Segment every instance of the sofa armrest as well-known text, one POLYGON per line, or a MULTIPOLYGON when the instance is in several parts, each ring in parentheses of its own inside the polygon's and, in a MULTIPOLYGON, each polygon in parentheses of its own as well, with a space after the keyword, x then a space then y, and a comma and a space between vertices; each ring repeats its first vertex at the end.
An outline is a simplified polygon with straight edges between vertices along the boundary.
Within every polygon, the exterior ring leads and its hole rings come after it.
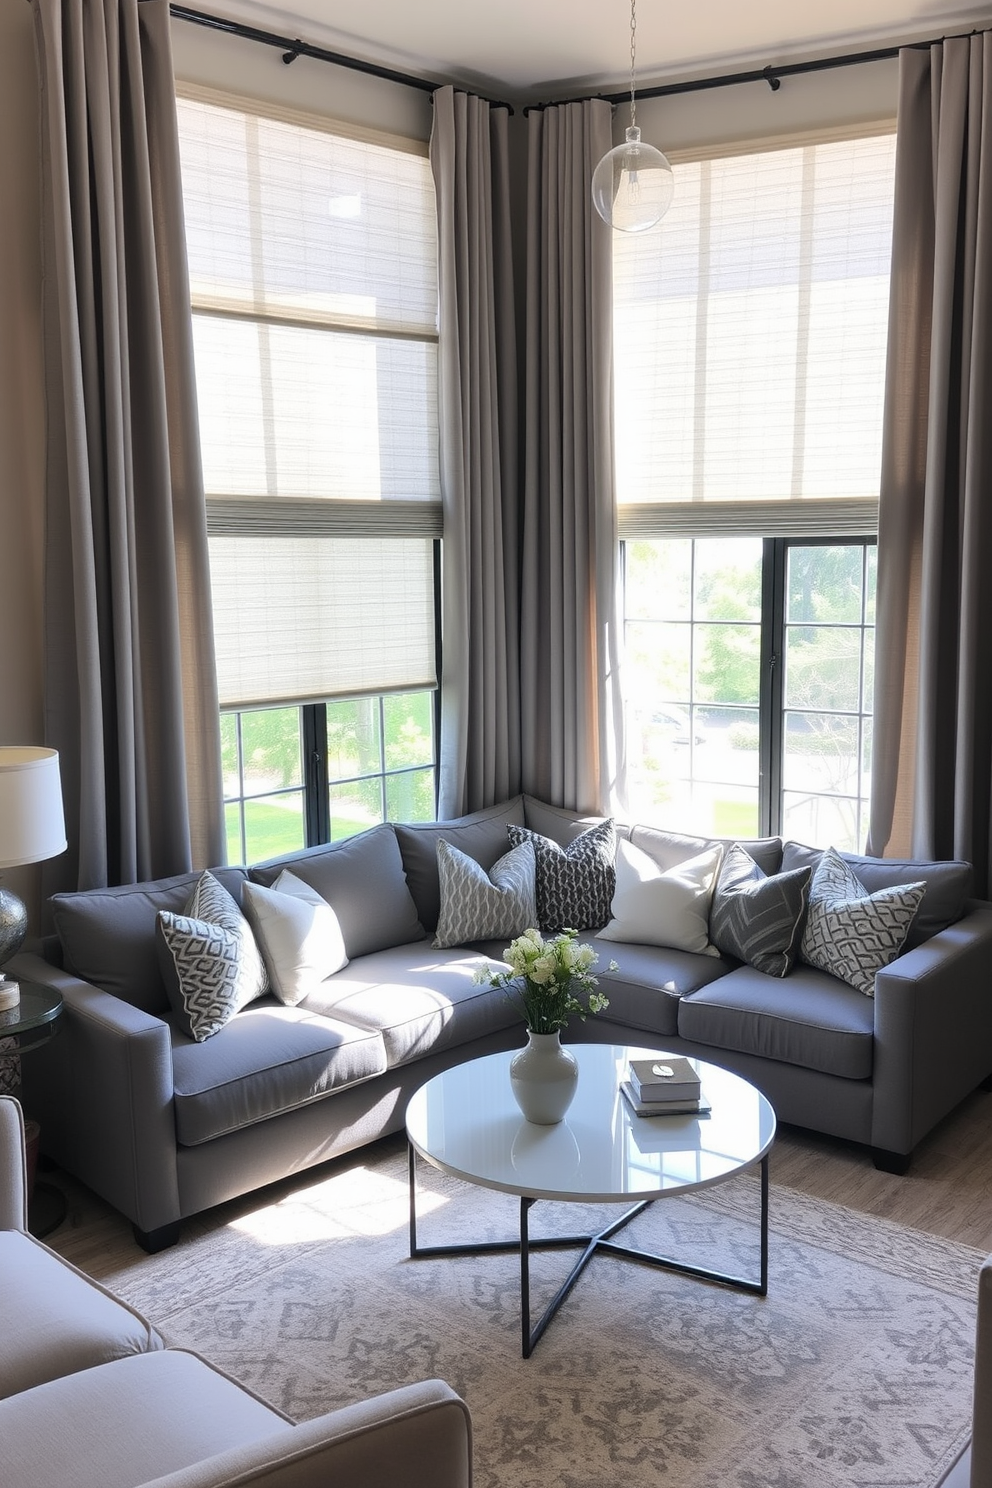
POLYGON ((22 1060, 23 1100, 27 1112, 41 1123, 43 1149, 143 1230, 152 1231, 179 1219, 171 1037, 167 1023, 33 955, 14 958, 21 975, 59 990, 65 1005, 54 1038, 22 1060))
POLYGON ((921 1137, 992 1073, 992 903, 973 901, 964 917, 877 972, 875 980, 873 1146, 890 1152, 909 1153, 921 1137))
POLYGON ((230 1488, 244 1484, 264 1484, 271 1488, 393 1488, 472 1488, 472 1448, 470 1416, 464 1402, 443 1381, 431 1380, 404 1387, 324 1415, 251 1445, 225 1452, 185 1469, 157 1478, 145 1488, 230 1488))
POLYGON ((0 1230, 25 1230, 27 1222, 26 1164, 23 1119, 19 1102, 10 1096, 0 1096, 0 1230))

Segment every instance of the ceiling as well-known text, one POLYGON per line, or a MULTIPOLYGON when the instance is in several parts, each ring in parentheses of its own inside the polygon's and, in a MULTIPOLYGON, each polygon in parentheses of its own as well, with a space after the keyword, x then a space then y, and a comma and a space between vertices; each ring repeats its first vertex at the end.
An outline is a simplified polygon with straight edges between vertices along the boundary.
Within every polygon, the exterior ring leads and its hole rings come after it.
MULTIPOLYGON (((200 0, 188 0, 188 6, 440 82, 452 82, 510 102, 560 98, 575 93, 624 90, 630 78, 630 0, 360 0, 200 0)), ((956 32, 992 23, 992 2, 969 8, 959 0, 834 0, 814 6, 809 0, 706 0, 696 4, 640 0, 637 10, 637 80, 643 84, 861 50, 956 32)))

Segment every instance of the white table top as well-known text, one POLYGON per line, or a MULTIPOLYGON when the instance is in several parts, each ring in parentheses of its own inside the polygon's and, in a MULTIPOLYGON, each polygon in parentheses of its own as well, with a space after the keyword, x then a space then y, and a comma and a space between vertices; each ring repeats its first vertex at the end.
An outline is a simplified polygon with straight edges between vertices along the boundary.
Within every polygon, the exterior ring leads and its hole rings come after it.
POLYGON ((659 1197, 716 1183, 759 1161, 773 1144, 776 1126, 774 1111, 766 1098, 743 1078, 702 1060, 692 1060, 700 1075, 703 1095, 713 1106, 710 1115, 672 1115, 636 1117, 618 1088, 632 1058, 657 1058, 660 1051, 618 1044, 569 1044, 580 1065, 576 1095, 563 1122, 551 1127, 532 1124, 523 1119, 510 1088, 509 1065, 515 1051, 495 1054, 454 1066, 431 1079, 412 1096, 407 1111, 407 1134, 416 1151, 441 1170, 481 1186, 528 1197, 585 1202, 606 1202, 659 1197))

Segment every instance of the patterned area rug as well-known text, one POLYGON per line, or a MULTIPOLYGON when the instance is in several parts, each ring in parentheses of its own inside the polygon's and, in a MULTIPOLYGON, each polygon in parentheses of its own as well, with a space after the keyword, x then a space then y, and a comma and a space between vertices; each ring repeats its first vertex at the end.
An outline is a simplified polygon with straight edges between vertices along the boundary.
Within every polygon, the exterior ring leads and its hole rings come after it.
MULTIPOLYGON (((520 1354, 519 1263, 513 1255, 408 1259, 406 1160, 395 1143, 210 1235, 191 1240, 109 1278, 110 1284, 158 1323, 169 1342, 197 1349, 298 1420, 425 1376, 445 1378, 469 1403, 474 1423, 477 1488, 610 1488, 620 1482, 666 1488, 930 1488, 956 1456, 969 1430, 978 1252, 772 1186, 769 1293, 765 1299, 611 1257, 597 1256, 528 1361, 520 1354)), ((747 1175, 691 1197, 658 1202, 628 1228, 630 1243, 698 1264, 758 1275, 758 1182, 747 1175)), ((422 1165, 418 1237, 422 1246, 515 1235, 518 1202, 453 1181, 422 1165)), ((536 1204, 531 1233, 574 1233, 589 1215, 616 1217, 615 1209, 536 1204)), ((551 1251, 535 1257, 531 1276, 535 1314, 557 1290, 573 1253, 551 1251)))

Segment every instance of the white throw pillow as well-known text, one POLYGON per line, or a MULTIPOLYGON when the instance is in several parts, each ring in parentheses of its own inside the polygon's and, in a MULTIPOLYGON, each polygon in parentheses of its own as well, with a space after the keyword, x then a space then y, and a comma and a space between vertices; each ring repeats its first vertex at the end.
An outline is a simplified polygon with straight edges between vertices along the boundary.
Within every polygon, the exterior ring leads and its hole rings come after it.
POLYGON ((714 956, 720 953, 709 941, 708 926, 711 901, 723 853, 723 847, 718 844, 664 872, 646 852, 622 838, 618 846, 616 866, 616 887, 612 902, 612 918, 598 936, 603 939, 661 946, 714 956))
POLYGON ((349 963, 338 918, 333 909, 315 890, 288 870, 283 870, 271 888, 249 882, 244 885, 243 894, 245 912, 253 928, 267 968, 272 988, 279 1000, 290 1006, 298 1004, 328 977, 349 963))
POLYGON ((440 913, 433 945, 442 949, 488 939, 513 938, 537 924, 536 891, 536 864, 534 848, 530 840, 516 846, 498 860, 488 872, 476 861, 441 838, 436 845, 440 892, 440 913))

